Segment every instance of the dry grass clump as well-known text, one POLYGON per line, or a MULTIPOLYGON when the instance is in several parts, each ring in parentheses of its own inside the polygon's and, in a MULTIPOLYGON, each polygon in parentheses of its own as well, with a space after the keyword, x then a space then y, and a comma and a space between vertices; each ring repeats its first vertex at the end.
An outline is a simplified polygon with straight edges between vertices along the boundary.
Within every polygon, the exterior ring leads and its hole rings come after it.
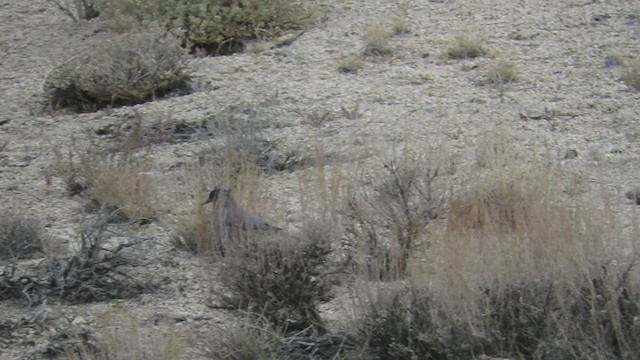
POLYGON ((272 329, 264 319, 256 321, 250 317, 240 319, 241 323, 230 328, 220 329, 221 333, 212 338, 212 342, 205 351, 209 358, 218 359, 243 360, 318 359, 355 359, 359 358, 354 351, 356 349, 353 337, 343 333, 329 333, 321 335, 316 335, 300 332, 290 335, 284 335, 272 329))
POLYGON ((87 197, 92 201, 86 210, 103 210, 110 214, 110 221, 120 222, 137 221, 141 223, 146 223, 156 219, 157 209, 155 201, 156 195, 156 181, 144 159, 137 159, 127 154, 111 154, 99 149, 95 143, 86 147, 73 145, 67 154, 57 153, 57 160, 53 170, 56 175, 65 178, 69 195, 82 195, 87 197))
POLYGON ((356 310, 364 310, 355 326, 369 358, 413 359, 418 358, 460 358, 483 356, 510 358, 602 358, 633 359, 639 356, 640 272, 636 265, 638 253, 634 245, 638 233, 637 229, 629 235, 612 215, 612 209, 589 198, 583 202, 566 200, 549 169, 530 168, 521 170, 514 164, 509 164, 473 181, 469 190, 453 192, 446 233, 423 254, 424 262, 414 264, 409 281, 398 287, 380 286, 378 292, 358 290, 356 310))
POLYGON ((99 207, 103 207, 109 209, 117 209, 123 215, 125 220, 136 220, 142 222, 149 222, 156 218, 156 210, 154 202, 156 188, 152 176, 145 172, 145 168, 117 161, 107 163, 103 164, 97 169, 99 176, 92 180, 92 184, 90 188, 86 193, 96 204, 99 207))
POLYGON ((0 212, 0 260, 7 260, 27 258, 37 253, 42 251, 43 240, 41 232, 41 225, 36 219, 25 216, 25 215, 7 210, 4 210, 0 212))
POLYGON ((486 51, 482 45, 482 41, 478 38, 473 36, 467 35, 461 35, 456 37, 451 45, 447 51, 448 56, 453 59, 462 59, 473 58, 485 55, 486 51))
POLYGON ((527 191, 520 179, 496 177, 491 179, 488 184, 481 184, 468 192, 455 194, 450 202, 447 220, 447 227, 449 232, 467 232, 476 230, 487 231, 507 232, 517 231, 519 226, 525 229, 529 220, 528 214, 531 204, 536 202, 538 194, 527 191))
POLYGON ((634 61, 630 61, 624 65, 624 68, 622 77, 622 81, 627 85, 631 87, 637 91, 640 91, 640 60, 636 60, 634 61))
POLYGON ((53 70, 48 74, 43 87, 45 94, 53 108, 69 107, 79 111, 92 111, 109 106, 134 104, 147 101, 174 91, 186 92, 189 78, 188 57, 179 40, 171 35, 158 32, 145 32, 137 34, 128 34, 119 36, 100 44, 93 50, 77 57, 53 70))
POLYGON ((393 54, 393 49, 390 44, 393 33, 387 27, 380 25, 375 25, 368 28, 365 34, 364 41, 365 39, 365 47, 361 53, 365 56, 383 56, 393 54))
MULTIPOLYGON (((186 348, 182 340, 178 338, 174 331, 165 326, 142 326, 137 323, 139 321, 136 316, 125 309, 120 308, 101 315, 101 329, 99 333, 94 334, 89 338, 70 339, 57 348, 55 354, 65 360, 144 360, 148 359, 161 360, 173 360, 181 358, 186 348)), ((50 352, 48 355, 55 355, 50 352)))
POLYGON ((244 320, 245 322, 228 329, 219 329, 222 333, 212 337, 212 344, 208 345, 206 351, 208 358, 217 359, 240 360, 278 360, 283 358, 276 351, 281 342, 282 337, 278 334, 269 328, 269 325, 261 325, 249 320, 244 320))
POLYGON ((486 81, 491 84, 495 84, 500 85, 512 82, 516 80, 516 75, 517 73, 515 64, 511 62, 505 60, 501 60, 491 64, 488 68, 486 77, 486 81))
POLYGON ((122 31, 135 31, 152 26, 157 26, 179 36, 183 45, 193 51, 213 55, 234 53, 244 50, 246 40, 271 38, 280 35, 285 31, 305 27, 309 21, 310 15, 299 2, 290 0, 191 0, 186 3, 181 0, 153 0, 149 1, 133 0, 119 0, 117 1, 107 1, 101 14, 113 28, 122 31))
POLYGON ((338 64, 338 72, 346 74, 356 74, 359 70, 363 68, 365 63, 360 56, 356 55, 352 55, 344 58, 338 64))
POLYGON ((401 17, 397 17, 393 19, 392 25, 393 35, 400 35, 407 34, 411 32, 411 28, 410 24, 407 19, 405 13, 405 16, 401 17))

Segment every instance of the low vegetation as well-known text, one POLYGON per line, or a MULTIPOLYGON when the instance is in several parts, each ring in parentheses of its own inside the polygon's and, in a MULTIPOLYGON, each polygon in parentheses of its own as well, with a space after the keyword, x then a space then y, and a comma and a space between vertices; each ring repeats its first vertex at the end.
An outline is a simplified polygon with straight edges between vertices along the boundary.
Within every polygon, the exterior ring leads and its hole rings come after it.
POLYGON ((81 195, 91 201, 85 206, 88 213, 103 212, 109 215, 109 222, 131 222, 147 223, 152 221, 156 218, 157 208, 155 201, 156 184, 154 178, 149 172, 150 168, 143 157, 138 158, 130 154, 124 153, 111 153, 109 149, 104 149, 93 143, 85 146, 73 144, 66 154, 57 152, 57 160, 50 170, 53 174, 65 179, 69 195, 81 195))
POLYGON ((438 217, 442 204, 441 189, 436 188, 440 170, 439 166, 427 159, 409 160, 410 154, 406 154, 403 160, 393 159, 383 164, 383 173, 379 174, 371 187, 363 187, 349 202, 346 231, 354 245, 353 261, 357 272, 366 277, 377 280, 395 280, 405 278, 408 274, 409 264, 418 247, 429 245, 425 238, 427 225, 438 217))
POLYGON ((41 231, 41 225, 38 220, 9 210, 4 210, 0 212, 0 261, 14 260, 27 258, 37 253, 42 252, 43 244, 43 239, 41 231))
POLYGON ((69 256, 59 256, 49 255, 43 263, 35 267, 25 269, 17 265, 2 269, 0 273, 0 299, 21 298, 30 306, 39 305, 51 298, 59 298, 71 303, 82 303, 120 298, 128 298, 150 289, 150 285, 131 274, 132 269, 144 265, 144 261, 134 251, 147 241, 147 238, 132 238, 120 236, 119 243, 113 243, 114 234, 108 227, 108 217, 98 217, 95 221, 86 223, 78 234, 77 245, 69 256))
POLYGON ((183 45, 191 50, 216 55, 235 53, 244 50, 246 40, 271 38, 279 35, 288 30, 304 28, 310 19, 310 14, 297 2, 288 0, 168 0, 141 1, 137 0, 119 0, 117 1, 107 1, 101 14, 110 23, 112 28, 121 31, 135 31, 151 26, 158 26, 179 37, 183 45))
POLYGON ((355 74, 364 67, 365 63, 363 59, 358 55, 350 55, 339 61, 338 66, 338 72, 346 74, 355 74))
POLYGON ((489 65, 487 73, 486 79, 488 83, 493 84, 500 85, 510 83, 516 80, 517 73, 515 64, 511 62, 504 60, 499 60, 489 65))
POLYGON ((100 0, 47 0, 48 2, 53 4, 61 11, 75 22, 82 20, 90 20, 99 16, 99 5, 103 2, 100 0))
POLYGON ((186 347, 183 339, 167 326, 157 326, 143 325, 134 313, 119 308, 118 312, 110 311, 100 315, 99 321, 102 329, 100 332, 92 332, 77 327, 71 326, 60 333, 54 338, 50 340, 44 355, 65 360, 139 360, 151 359, 158 360, 174 360, 180 358, 180 354, 184 352, 186 347))
POLYGON ((625 84, 637 91, 640 91, 640 60, 635 60, 633 61, 629 61, 628 64, 624 65, 622 79, 625 84))
POLYGON ((461 59, 474 58, 482 56, 486 54, 486 50, 482 47, 482 41, 478 38, 473 36, 467 35, 461 35, 456 37, 450 46, 447 51, 448 56, 453 59, 461 59))
POLYGON ((171 92, 186 93, 190 74, 188 63, 188 57, 179 40, 171 35, 160 32, 145 32, 137 34, 128 34, 119 36, 101 43, 95 48, 79 55, 48 73, 43 87, 45 95, 53 108, 70 108, 77 111, 91 111, 110 106, 135 104, 158 98, 171 92))
POLYGON ((393 49, 390 44, 393 32, 386 27, 381 25, 375 25, 368 28, 364 37, 365 41, 365 47, 362 51, 362 54, 366 56, 378 56, 389 55, 393 53, 393 49))
POLYGON ((317 308, 320 303, 331 299, 336 270, 331 263, 331 244, 320 228, 307 230, 299 239, 280 234, 258 235, 251 236, 228 251, 222 263, 222 271, 225 275, 221 280, 223 291, 219 292, 220 298, 226 306, 243 310, 258 314, 267 319, 273 328, 280 329, 285 333, 303 331, 322 334, 327 331, 317 308))

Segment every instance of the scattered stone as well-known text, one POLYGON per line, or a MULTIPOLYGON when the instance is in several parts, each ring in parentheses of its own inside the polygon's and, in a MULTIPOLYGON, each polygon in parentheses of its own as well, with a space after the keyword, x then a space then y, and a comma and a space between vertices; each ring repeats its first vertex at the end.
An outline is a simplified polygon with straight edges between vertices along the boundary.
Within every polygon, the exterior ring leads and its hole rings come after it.
POLYGON ((640 205, 640 187, 637 187, 632 190, 626 192, 625 195, 627 198, 634 201, 636 205, 640 205))
POLYGON ((565 154, 564 159, 574 159, 578 157, 578 153, 576 149, 568 149, 565 154))

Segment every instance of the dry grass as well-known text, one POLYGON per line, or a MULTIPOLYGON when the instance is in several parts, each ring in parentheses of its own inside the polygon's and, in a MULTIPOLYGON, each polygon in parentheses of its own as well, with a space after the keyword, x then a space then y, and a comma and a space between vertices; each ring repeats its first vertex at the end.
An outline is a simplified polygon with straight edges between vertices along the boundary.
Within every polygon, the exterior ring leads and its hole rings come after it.
POLYGON ((473 36, 467 35, 461 35, 456 37, 450 46, 447 51, 448 56, 453 59, 462 59, 473 58, 485 55, 487 51, 483 48, 482 41, 478 38, 473 36))
POLYGON ((105 210, 114 216, 111 220, 148 222, 156 218, 157 213, 156 194, 157 190, 154 175, 149 164, 143 157, 137 158, 127 153, 111 154, 105 150, 101 150, 97 144, 92 144, 85 146, 78 145, 74 142, 66 154, 56 152, 57 159, 51 170, 53 174, 65 178, 69 195, 84 195, 93 201, 86 210, 105 210))
POLYGON ((500 85, 510 83, 516 80, 517 73, 515 64, 511 62, 504 60, 500 60, 490 64, 487 71, 486 79, 487 83, 500 85))
POLYGON ((338 72, 346 74, 355 74, 364 67, 365 63, 360 56, 356 55, 352 55, 344 58, 338 64, 338 72))
POLYGON ((8 210, 4 210, 0 212, 0 260, 11 260, 27 258, 43 250, 43 240, 41 232, 41 226, 39 221, 20 213, 12 212, 8 210))
POLYGON ((148 359, 161 360, 175 360, 181 358, 186 348, 184 341, 177 336, 174 330, 166 326, 158 326, 140 325, 139 320, 136 316, 126 309, 118 308, 118 310, 109 311, 101 315, 100 324, 101 331, 95 340, 88 343, 87 341, 79 342, 81 345, 66 349, 65 355, 61 358, 68 360, 144 360, 148 359))
POLYGON ((411 26, 407 19, 405 14, 405 16, 401 17, 397 17, 393 19, 392 25, 392 29, 393 35, 398 35, 409 34, 411 31, 411 26))
POLYGON ((523 168, 517 163, 503 157, 501 166, 490 166, 486 174, 469 181, 463 189, 451 192, 448 218, 442 233, 436 229, 431 234, 434 244, 419 255, 424 260, 412 263, 410 283, 378 286, 369 282, 366 287, 356 286, 356 313, 363 311, 355 327, 360 330, 370 356, 411 360, 414 356, 438 358, 447 354, 461 357, 481 354, 511 358, 516 357, 607 358, 611 353, 622 359, 634 359, 640 351, 637 321, 640 317, 640 273, 635 265, 640 254, 637 244, 638 229, 626 233, 607 201, 567 199, 553 170, 540 165, 523 168))
POLYGON ((640 60, 634 60, 628 62, 624 67, 622 78, 622 81, 630 87, 636 90, 636 91, 640 91, 640 60))
MULTIPOLYGON (((228 143, 221 149, 214 147, 202 152, 198 161, 189 165, 183 178, 187 180, 186 186, 182 185, 186 192, 179 195, 183 199, 190 198, 193 194, 197 194, 187 213, 180 217, 178 227, 174 229, 174 244, 180 247, 185 248, 207 258, 221 256, 220 250, 231 246, 223 235, 212 205, 203 205, 210 191, 217 187, 231 190, 235 200, 243 208, 258 214, 268 214, 266 205, 260 201, 260 177, 261 171, 253 157, 241 152, 236 149, 235 137, 229 137, 228 143)), ((246 146, 243 151, 250 150, 246 146)))
POLYGON ((392 54, 394 51, 390 44, 393 33, 385 26, 379 25, 375 25, 368 28, 364 37, 365 43, 365 47, 361 54, 368 56, 383 56, 392 54))
POLYGON ((130 220, 149 221, 155 219, 157 214, 156 210, 155 199, 156 188, 154 182, 153 175, 149 173, 149 168, 143 166, 139 166, 113 161, 115 162, 103 164, 98 170, 99 177, 93 179, 91 188, 86 193, 102 207, 119 209, 126 218, 130 220))

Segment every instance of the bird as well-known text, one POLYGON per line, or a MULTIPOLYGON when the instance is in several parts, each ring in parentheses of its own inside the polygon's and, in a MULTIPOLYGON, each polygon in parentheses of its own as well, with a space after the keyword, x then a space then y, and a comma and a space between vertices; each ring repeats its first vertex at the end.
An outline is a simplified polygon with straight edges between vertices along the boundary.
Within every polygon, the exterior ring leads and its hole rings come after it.
POLYGON ((279 231, 283 229, 272 225, 258 216, 240 207, 236 202, 231 193, 231 190, 222 188, 214 188, 209 194, 208 198, 201 206, 211 203, 216 211, 217 217, 216 221, 221 228, 225 230, 227 236, 231 236, 240 232, 244 234, 250 231, 279 231))

